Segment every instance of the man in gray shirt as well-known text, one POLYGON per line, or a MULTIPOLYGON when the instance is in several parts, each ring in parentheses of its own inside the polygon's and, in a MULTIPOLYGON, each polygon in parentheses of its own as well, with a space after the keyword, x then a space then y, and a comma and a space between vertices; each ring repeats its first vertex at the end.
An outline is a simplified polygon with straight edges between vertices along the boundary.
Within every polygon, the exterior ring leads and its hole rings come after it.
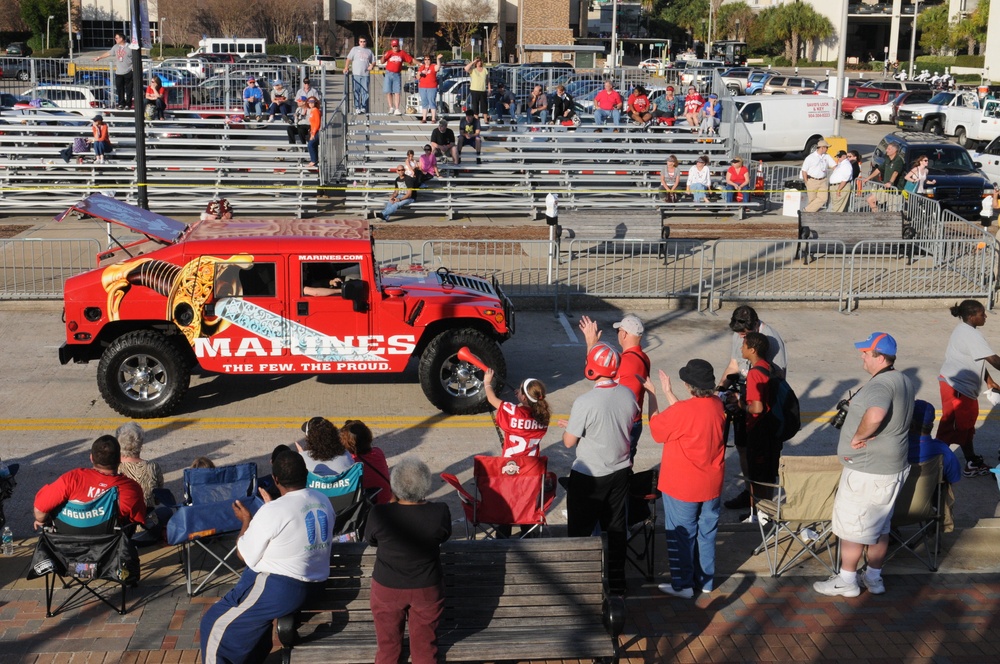
POLYGON ((369 110, 369 94, 370 72, 375 63, 375 56, 372 50, 367 47, 367 39, 359 38, 358 45, 352 48, 347 56, 344 71, 345 75, 351 67, 354 104, 355 114, 367 114, 369 110))
POLYGON ((577 456, 572 466, 567 489, 567 529, 569 537, 584 537, 593 535, 597 523, 608 536, 608 580, 610 591, 619 595, 625 591, 625 560, 627 543, 625 509, 631 470, 629 435, 638 407, 632 391, 614 380, 620 364, 620 354, 604 343, 597 343, 588 351, 585 372, 587 379, 594 382, 594 388, 574 401, 569 421, 559 420, 559 426, 564 427, 563 442, 567 448, 577 448, 577 456))
POLYGON ((826 580, 814 583, 814 589, 823 595, 857 597, 863 584, 871 594, 882 594, 886 590, 881 574, 888 547, 890 525, 895 501, 909 473, 907 434, 912 420, 915 391, 909 379, 903 374, 894 370, 897 348, 896 341, 887 333, 875 332, 866 340, 854 344, 861 351, 864 370, 873 377, 852 397, 846 420, 841 429, 837 452, 844 467, 833 509, 832 529, 841 542, 841 572, 826 580), (856 571, 867 546, 867 571, 860 577, 856 571))
POLYGON ((133 101, 133 80, 132 53, 122 33, 118 32, 114 36, 115 44, 108 52, 96 57, 95 62, 110 57, 114 58, 115 72, 114 79, 117 98, 117 109, 124 109, 131 108, 133 101))

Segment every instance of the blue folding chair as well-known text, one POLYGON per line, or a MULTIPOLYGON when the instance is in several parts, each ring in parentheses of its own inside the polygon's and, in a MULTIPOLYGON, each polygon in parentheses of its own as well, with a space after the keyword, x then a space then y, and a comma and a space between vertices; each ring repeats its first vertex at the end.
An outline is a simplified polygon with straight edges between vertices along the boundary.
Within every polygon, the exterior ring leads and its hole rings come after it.
POLYGON ((86 591, 121 614, 126 614, 126 587, 137 584, 139 579, 139 555, 134 545, 119 524, 118 489, 114 487, 90 502, 68 501, 54 519, 52 526, 45 528, 39 536, 28 578, 45 577, 46 599, 46 614, 50 617, 56 613, 52 608, 55 586, 55 577, 59 576, 64 590, 76 586, 76 590, 59 606, 60 611, 82 591, 86 591), (120 603, 116 604, 99 592, 100 582, 112 583, 120 589, 120 603))
POLYGON ((339 475, 325 476, 309 472, 307 476, 307 488, 315 489, 328 497, 334 510, 336 520, 333 532, 334 540, 342 542, 358 541, 362 538, 368 512, 372 504, 371 499, 375 494, 366 495, 362 483, 364 464, 358 461, 350 468, 339 475))
POLYGON ((264 503, 257 493, 257 468, 255 463, 250 462, 214 468, 187 468, 183 472, 184 503, 176 507, 176 512, 167 523, 167 543, 180 546, 188 596, 196 594, 223 569, 237 576, 241 573, 235 567, 236 544, 221 541, 225 535, 240 531, 242 524, 232 511, 232 503, 239 499, 253 515, 264 503), (195 570, 193 560, 195 551, 201 551, 203 560, 209 557, 216 561, 213 568, 203 574, 196 588, 192 589, 195 570))

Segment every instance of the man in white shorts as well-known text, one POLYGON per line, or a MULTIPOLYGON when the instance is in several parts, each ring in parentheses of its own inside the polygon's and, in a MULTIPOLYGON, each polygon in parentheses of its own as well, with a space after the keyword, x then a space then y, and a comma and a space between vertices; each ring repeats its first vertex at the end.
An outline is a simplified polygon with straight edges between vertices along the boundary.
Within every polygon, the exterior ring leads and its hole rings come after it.
POLYGON ((844 467, 833 509, 833 531, 841 541, 841 572, 826 580, 814 583, 814 589, 823 595, 857 597, 863 584, 871 594, 883 594, 885 589, 881 574, 888 547, 890 524, 895 501, 909 471, 907 432, 912 419, 915 392, 912 383, 903 373, 894 370, 897 348, 896 340, 884 332, 875 332, 866 340, 854 344, 861 351, 864 370, 873 377, 852 397, 847 417, 841 429, 837 453, 844 467), (867 569, 860 577, 856 571, 867 546, 867 569))

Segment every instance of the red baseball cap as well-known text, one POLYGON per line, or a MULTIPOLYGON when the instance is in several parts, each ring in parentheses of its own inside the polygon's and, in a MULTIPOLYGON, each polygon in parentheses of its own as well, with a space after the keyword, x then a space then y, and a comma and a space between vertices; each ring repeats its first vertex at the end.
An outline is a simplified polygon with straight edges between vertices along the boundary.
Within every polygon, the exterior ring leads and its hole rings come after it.
POLYGON ((394 47, 399 46, 399 42, 398 39, 393 39, 391 42, 391 46, 394 47))

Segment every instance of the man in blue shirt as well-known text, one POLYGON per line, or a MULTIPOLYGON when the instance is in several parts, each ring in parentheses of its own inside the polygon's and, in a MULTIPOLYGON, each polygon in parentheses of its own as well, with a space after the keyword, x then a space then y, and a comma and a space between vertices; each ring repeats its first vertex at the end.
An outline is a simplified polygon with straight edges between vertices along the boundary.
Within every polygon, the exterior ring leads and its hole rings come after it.
POLYGON ((262 119, 263 112, 262 108, 263 100, 263 92, 256 84, 255 78, 251 77, 247 81, 247 85, 243 91, 244 109, 244 116, 246 120, 254 119, 258 121, 262 119))

